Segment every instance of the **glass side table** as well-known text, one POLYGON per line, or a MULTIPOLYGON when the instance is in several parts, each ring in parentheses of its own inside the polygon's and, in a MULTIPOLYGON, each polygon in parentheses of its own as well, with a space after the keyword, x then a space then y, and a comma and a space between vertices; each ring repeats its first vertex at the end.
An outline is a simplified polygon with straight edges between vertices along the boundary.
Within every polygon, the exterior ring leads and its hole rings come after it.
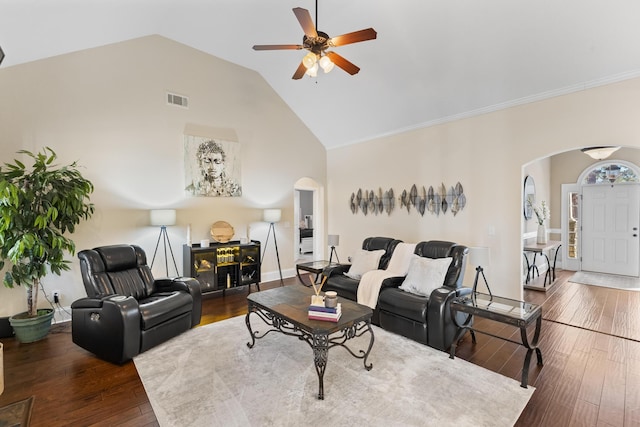
POLYGON ((338 266, 340 264, 323 260, 319 261, 315 261, 296 264, 296 271, 298 278, 303 285, 308 286, 312 286, 304 282, 301 277, 300 271, 306 271, 312 274, 315 274, 314 283, 319 283, 320 277, 324 269, 328 267, 338 266))
POLYGON ((543 366, 541 351, 538 347, 542 317, 542 311, 540 306, 522 301, 489 295, 477 292, 470 295, 453 299, 451 303, 451 309, 453 321, 459 329, 453 341, 450 351, 450 359, 454 358, 457 344, 467 330, 471 333, 473 343, 476 343, 474 331, 480 333, 524 346, 527 350, 522 371, 521 387, 527 388, 529 367, 532 355, 535 350, 538 365, 543 366), (515 326, 520 328, 521 342, 516 341, 480 330, 474 329, 472 325, 474 316, 491 320, 515 326), (527 332, 527 327, 535 322, 535 328, 530 342, 527 332), (459 323, 456 313, 465 313, 466 317, 463 323, 459 323))

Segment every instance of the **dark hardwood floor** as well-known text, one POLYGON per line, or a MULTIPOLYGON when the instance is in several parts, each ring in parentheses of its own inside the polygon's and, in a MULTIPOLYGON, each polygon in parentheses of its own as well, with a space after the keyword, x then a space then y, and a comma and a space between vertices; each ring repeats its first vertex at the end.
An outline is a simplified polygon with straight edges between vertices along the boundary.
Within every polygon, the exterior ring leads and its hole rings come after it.
MULTIPOLYGON (((540 344, 545 366, 537 367, 534 356, 530 369, 529 382, 536 390, 516 426, 640 426, 640 303, 638 293, 578 285, 566 281, 573 273, 560 271, 557 283, 546 292, 525 291, 525 300, 543 305, 543 319, 540 344)), ((54 325, 51 335, 38 343, 20 344, 13 339, 3 339, 4 347, 5 392, 0 396, 1 406, 35 395, 31 426, 156 426, 157 422, 132 361, 119 367, 99 360, 72 343, 69 323, 54 325)), ((519 381, 524 355, 523 347, 478 333, 475 346, 467 335, 458 348, 456 356, 519 381)), ((246 313, 246 289, 228 293, 225 297, 206 297, 203 306, 202 325, 246 313)), ((477 326, 517 340, 519 336, 516 329, 489 321, 477 320, 477 326)), ((278 281, 260 285, 264 289, 278 286, 278 281)), ((296 278, 285 279, 287 285, 296 283, 296 278)))

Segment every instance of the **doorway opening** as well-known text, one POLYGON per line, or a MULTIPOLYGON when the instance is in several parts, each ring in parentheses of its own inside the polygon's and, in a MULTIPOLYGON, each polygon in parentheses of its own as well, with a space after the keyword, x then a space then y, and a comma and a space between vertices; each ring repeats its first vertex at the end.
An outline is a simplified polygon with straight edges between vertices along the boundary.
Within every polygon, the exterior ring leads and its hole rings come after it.
POLYGON ((324 194, 323 187, 318 184, 315 180, 306 177, 298 180, 294 186, 294 259, 295 264, 316 260, 320 260, 324 258, 325 225, 324 222, 324 194))

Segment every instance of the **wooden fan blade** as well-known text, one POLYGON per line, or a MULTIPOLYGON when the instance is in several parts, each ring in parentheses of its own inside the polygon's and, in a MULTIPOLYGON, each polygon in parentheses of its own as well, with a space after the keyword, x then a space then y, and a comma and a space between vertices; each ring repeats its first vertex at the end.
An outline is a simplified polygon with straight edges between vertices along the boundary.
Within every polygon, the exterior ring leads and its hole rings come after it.
POLYGON ((307 70, 303 63, 301 62, 296 71, 292 77, 292 79, 297 80, 302 78, 307 70))
POLYGON ((305 34, 309 37, 316 38, 318 35, 314 24, 309 11, 303 8, 298 7, 292 9, 299 22, 305 34))
POLYGON ((264 50, 296 50, 303 49, 303 45, 287 44, 279 44, 277 45, 255 45, 254 44, 253 49, 257 51, 264 50))
POLYGON ((333 63, 351 75, 357 74, 361 69, 355 65, 338 54, 334 52, 327 52, 326 55, 330 58, 333 63))
POLYGON ((373 28, 369 28, 334 37, 329 40, 329 46, 340 46, 349 44, 359 42, 375 39, 377 38, 377 33, 373 28))

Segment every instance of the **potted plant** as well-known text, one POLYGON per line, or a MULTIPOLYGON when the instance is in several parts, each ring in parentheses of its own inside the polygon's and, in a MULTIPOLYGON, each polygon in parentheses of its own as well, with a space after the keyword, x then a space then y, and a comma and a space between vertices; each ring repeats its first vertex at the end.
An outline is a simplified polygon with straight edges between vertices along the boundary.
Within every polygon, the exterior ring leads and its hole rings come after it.
POLYGON ((547 232, 545 224, 545 221, 550 218, 550 211, 545 201, 541 201, 541 206, 539 207, 534 206, 530 199, 528 202, 530 207, 532 208, 537 218, 538 225, 537 238, 537 244, 547 244, 547 232))
POLYGON ((75 253, 75 244, 69 237, 81 220, 90 218, 94 211, 94 205, 89 202, 89 196, 93 191, 93 184, 82 177, 75 162, 64 167, 54 164, 57 155, 51 148, 47 147, 37 154, 23 150, 17 152, 32 159, 33 165, 29 168, 19 160, 14 159, 13 163, 6 163, 0 169, 0 270, 7 266, 3 281, 4 285, 10 288, 21 285, 27 288, 27 312, 13 316, 9 319, 19 341, 30 342, 40 339, 48 334, 53 316, 53 309, 38 309, 38 294, 42 278, 50 272, 59 275, 62 271, 70 269, 70 261, 65 260, 65 253, 75 253), (22 326, 31 327, 34 322, 36 330, 32 333, 22 330, 22 326))

